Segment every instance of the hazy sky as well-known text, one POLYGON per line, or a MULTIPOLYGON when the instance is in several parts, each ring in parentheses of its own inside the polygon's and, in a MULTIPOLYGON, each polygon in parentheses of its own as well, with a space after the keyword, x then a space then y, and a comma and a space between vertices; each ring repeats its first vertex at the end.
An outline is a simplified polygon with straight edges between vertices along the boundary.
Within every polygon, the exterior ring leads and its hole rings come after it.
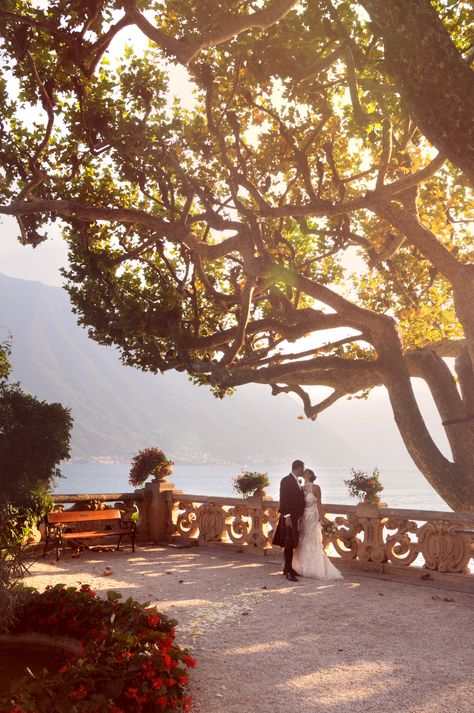
POLYGON ((12 218, 2 216, 0 223, 0 272, 9 276, 37 281, 57 286, 62 284, 63 279, 59 272, 60 268, 67 265, 67 250, 64 242, 59 235, 56 229, 52 228, 50 232, 51 237, 36 248, 21 245, 18 240, 19 232, 16 221, 12 218))

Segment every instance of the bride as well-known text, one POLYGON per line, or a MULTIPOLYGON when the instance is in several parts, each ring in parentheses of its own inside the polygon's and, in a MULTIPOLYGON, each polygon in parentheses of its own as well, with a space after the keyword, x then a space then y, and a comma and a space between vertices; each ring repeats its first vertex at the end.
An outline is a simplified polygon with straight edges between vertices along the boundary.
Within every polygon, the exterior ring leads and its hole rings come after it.
POLYGON ((324 515, 322 507, 320 487, 314 483, 316 476, 312 470, 306 469, 303 474, 305 482, 303 486, 305 501, 305 508, 300 523, 300 533, 298 546, 294 551, 292 565, 294 569, 300 576, 309 577, 314 577, 327 580, 342 579, 342 575, 325 554, 322 541, 322 525, 324 521, 324 515))

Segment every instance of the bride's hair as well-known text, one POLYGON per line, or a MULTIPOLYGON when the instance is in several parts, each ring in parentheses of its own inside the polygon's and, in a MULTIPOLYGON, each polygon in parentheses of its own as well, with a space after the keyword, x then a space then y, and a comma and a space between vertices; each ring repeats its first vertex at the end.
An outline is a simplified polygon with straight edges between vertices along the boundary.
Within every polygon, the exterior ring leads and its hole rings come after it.
POLYGON ((309 475, 309 479, 311 483, 314 483, 316 479, 316 477, 315 472, 308 468, 306 471, 309 475))

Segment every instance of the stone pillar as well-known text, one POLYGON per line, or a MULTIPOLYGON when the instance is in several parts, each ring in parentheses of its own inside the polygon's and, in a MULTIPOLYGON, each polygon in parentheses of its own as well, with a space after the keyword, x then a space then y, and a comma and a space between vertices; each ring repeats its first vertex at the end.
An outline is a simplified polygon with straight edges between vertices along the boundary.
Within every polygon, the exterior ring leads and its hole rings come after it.
POLYGON ((157 478, 145 484, 144 488, 139 491, 143 494, 143 499, 139 501, 138 539, 142 541, 161 542, 170 540, 173 533, 172 516, 172 494, 176 492, 174 484, 168 481, 165 476, 157 478))
POLYGON ((268 532, 269 528, 266 520, 264 511, 265 505, 265 501, 270 501, 273 499, 266 494, 264 490, 257 490, 253 495, 246 499, 246 503, 251 519, 251 528, 247 536, 248 547, 255 551, 255 554, 265 554, 265 549, 271 547, 269 543, 268 532))
POLYGON ((358 543, 358 547, 357 556, 360 561, 371 562, 380 565, 387 562, 387 558, 383 533, 385 520, 380 517, 378 506, 374 504, 360 503, 356 506, 356 516, 363 530, 364 536, 363 540, 358 543))

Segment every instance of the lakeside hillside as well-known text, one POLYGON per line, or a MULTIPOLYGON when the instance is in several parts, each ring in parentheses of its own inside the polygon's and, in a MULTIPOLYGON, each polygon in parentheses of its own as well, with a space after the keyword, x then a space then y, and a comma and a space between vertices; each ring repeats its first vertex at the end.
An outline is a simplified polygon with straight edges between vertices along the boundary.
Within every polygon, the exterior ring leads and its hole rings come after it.
POLYGON ((325 466, 357 464, 363 456, 360 448, 321 423, 297 420, 302 411, 298 403, 286 396, 272 397, 268 386, 254 385, 242 387, 231 397, 219 401, 205 388, 192 385, 184 374, 176 373, 155 376, 122 365, 115 349, 98 345, 87 337, 86 331, 77 325, 64 289, 0 275, 0 324, 13 335, 12 352, 13 378, 20 380, 24 389, 47 401, 58 401, 71 408, 74 419, 72 454, 75 459, 92 460, 97 459, 126 460, 140 448, 157 444, 178 461, 194 463, 258 463, 287 462, 295 457, 302 457, 325 466))

